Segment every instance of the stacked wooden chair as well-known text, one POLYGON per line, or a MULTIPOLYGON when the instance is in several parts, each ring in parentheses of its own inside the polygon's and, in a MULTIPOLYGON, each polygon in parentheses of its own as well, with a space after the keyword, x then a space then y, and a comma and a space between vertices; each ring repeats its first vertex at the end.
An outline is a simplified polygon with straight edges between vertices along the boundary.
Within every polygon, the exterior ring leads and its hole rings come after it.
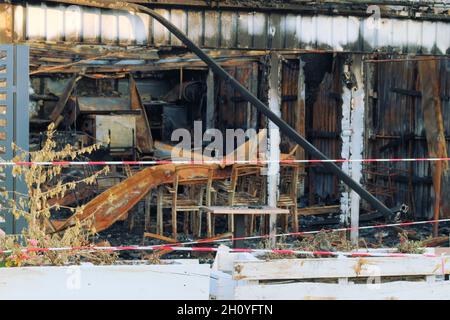
POLYGON ((212 182, 214 169, 209 166, 203 165, 180 165, 175 168, 174 180, 172 184, 164 185, 160 186, 157 191, 157 234, 163 235, 163 208, 170 208, 172 212, 171 224, 172 226, 172 237, 177 240, 178 229, 177 221, 179 211, 184 213, 183 233, 188 234, 191 232, 200 238, 202 226, 202 215, 201 206, 211 206, 212 182), (182 180, 183 172, 191 171, 194 169, 200 173, 198 180, 195 177, 188 180, 182 180))
MULTIPOLYGON (((298 163, 280 163, 280 191, 278 200, 277 207, 289 209, 291 212, 292 228, 294 232, 298 232, 299 228, 299 224, 297 212, 297 194, 299 178, 300 166, 298 163)), ((288 230, 288 217, 286 216, 283 223, 283 227, 286 233, 288 230)))
MULTIPOLYGON (((265 182, 265 177, 261 175, 262 165, 252 164, 234 164, 232 170, 230 178, 223 181, 214 181, 214 188, 216 192, 216 205, 231 206, 245 206, 260 205, 264 204, 266 191, 265 182)), ((233 216, 228 216, 228 231, 234 232, 234 223, 233 216)), ((247 224, 250 228, 249 232, 252 232, 254 222, 252 217, 251 220, 247 224)), ((212 229, 214 230, 214 220, 212 229)))

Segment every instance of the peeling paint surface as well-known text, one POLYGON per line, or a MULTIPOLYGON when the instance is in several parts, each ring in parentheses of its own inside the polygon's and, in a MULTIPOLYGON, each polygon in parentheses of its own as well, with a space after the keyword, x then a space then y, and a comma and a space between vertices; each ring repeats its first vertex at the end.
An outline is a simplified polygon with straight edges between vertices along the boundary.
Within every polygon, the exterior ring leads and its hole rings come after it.
MULTIPOLYGON (((337 51, 358 51, 371 52, 377 50, 392 52, 399 52, 433 54, 446 54, 450 49, 450 22, 387 18, 381 18, 374 29, 372 17, 336 16, 235 11, 191 10, 178 9, 156 9, 158 13, 167 18, 192 38, 198 45, 228 48, 244 48, 265 49, 269 48, 310 49, 319 49, 337 51)), ((181 45, 180 41, 174 37, 157 22, 145 15, 77 6, 48 6, 44 3, 39 4, 29 3, 23 5, 14 5, 14 29, 17 40, 40 41, 75 41, 75 42, 132 44, 156 46, 170 45, 177 46, 181 45)))

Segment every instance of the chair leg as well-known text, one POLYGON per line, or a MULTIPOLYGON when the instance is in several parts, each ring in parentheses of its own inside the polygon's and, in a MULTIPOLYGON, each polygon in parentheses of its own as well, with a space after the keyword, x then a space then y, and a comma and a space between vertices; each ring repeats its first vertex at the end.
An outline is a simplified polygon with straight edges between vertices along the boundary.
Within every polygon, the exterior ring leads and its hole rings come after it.
POLYGON ((157 212, 157 234, 162 235, 163 235, 164 231, 163 226, 163 210, 162 206, 160 206, 157 212))
POLYGON ((160 235, 163 235, 163 191, 160 187, 158 190, 157 197, 157 212, 156 233, 160 235))
POLYGON ((212 214, 209 212, 208 211, 206 215, 207 223, 207 237, 210 238, 214 235, 213 234, 212 229, 213 231, 212 222, 212 214))
POLYGON ((198 217, 197 229, 198 233, 197 231, 197 237, 201 238, 202 224, 202 212, 200 209, 197 213, 198 217))
POLYGON ((172 234, 174 239, 177 239, 177 207, 176 202, 174 199, 172 202, 172 234))
POLYGON ((260 230, 259 228, 260 235, 265 235, 266 224, 266 220, 264 215, 261 215, 260 218, 260 230))
POLYGON ((133 231, 135 222, 134 219, 134 214, 129 214, 128 217, 128 228, 129 232, 133 231))
POLYGON ((190 223, 189 218, 190 213, 189 211, 185 211, 184 213, 183 228, 183 233, 187 235, 188 233, 189 235, 189 221, 190 223))
POLYGON ((293 226, 294 232, 298 232, 299 230, 299 220, 297 212, 297 205, 295 205, 292 210, 293 212, 293 217, 292 215, 293 222, 293 226))
POLYGON ((145 201, 145 223, 144 227, 146 231, 150 231, 151 223, 151 218, 150 214, 151 210, 151 193, 150 193, 146 196, 145 201))
POLYGON ((282 219, 283 227, 284 232, 287 233, 288 231, 289 223, 289 219, 288 215, 284 215, 280 218, 282 219))
POLYGON ((196 218, 196 214, 195 211, 191 211, 190 214, 190 232, 191 232, 194 237, 196 233, 197 222, 196 218))
MULTIPOLYGON (((228 229, 228 231, 233 233, 234 235, 234 216, 232 215, 227 215, 228 229)), ((230 195, 230 197, 229 206, 233 206, 233 203, 231 199, 232 199, 230 195)))
POLYGON ((229 232, 235 233, 234 232, 234 219, 233 215, 228 215, 228 219, 227 217, 228 223, 228 228, 229 232))
POLYGON ((250 215, 252 216, 248 216, 247 225, 248 223, 247 234, 247 235, 252 236, 254 231, 254 222, 255 220, 254 215, 250 215))

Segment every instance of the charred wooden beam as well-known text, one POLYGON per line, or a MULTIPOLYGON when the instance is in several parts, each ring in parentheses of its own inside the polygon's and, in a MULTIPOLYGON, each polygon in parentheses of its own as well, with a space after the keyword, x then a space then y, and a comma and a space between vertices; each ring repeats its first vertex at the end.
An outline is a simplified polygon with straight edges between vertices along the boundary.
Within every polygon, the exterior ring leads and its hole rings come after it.
POLYGON ((74 75, 69 81, 67 85, 59 99, 55 107, 50 116, 50 118, 55 124, 55 129, 63 119, 61 115, 67 102, 71 95, 76 84, 81 78, 80 76, 76 75, 74 75))
POLYGON ((140 115, 136 119, 136 130, 137 146, 141 152, 146 153, 150 153, 153 149, 153 140, 150 128, 149 119, 148 121, 147 115, 137 88, 136 83, 131 74, 129 75, 130 83, 130 92, 131 110, 140 110, 140 115))

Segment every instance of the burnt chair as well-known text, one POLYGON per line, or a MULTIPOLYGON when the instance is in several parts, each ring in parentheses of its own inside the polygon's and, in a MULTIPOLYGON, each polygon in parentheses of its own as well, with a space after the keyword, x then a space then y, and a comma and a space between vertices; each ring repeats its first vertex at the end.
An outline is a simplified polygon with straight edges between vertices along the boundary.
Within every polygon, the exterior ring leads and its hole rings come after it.
MULTIPOLYGON (((294 232, 298 232, 299 228, 299 224, 297 212, 297 192, 299 183, 300 164, 296 163, 280 163, 280 178, 279 195, 277 203, 277 207, 289 209, 291 213, 292 227, 294 232)), ((289 231, 288 230, 288 218, 286 215, 283 225, 285 232, 289 231)))
POLYGON ((172 214, 171 225, 172 223, 172 237, 177 240, 177 216, 178 212, 185 212, 183 227, 183 232, 187 234, 191 231, 195 235, 201 237, 202 219, 202 215, 201 206, 211 206, 212 181, 214 169, 206 165, 176 165, 173 183, 161 186, 157 189, 157 234, 163 234, 163 208, 171 208, 172 214), (199 173, 198 178, 194 176, 193 178, 183 180, 183 174, 194 171, 199 173))
MULTIPOLYGON (((231 206, 243 206, 260 205, 264 204, 266 191, 265 182, 265 178, 261 174, 261 170, 265 167, 257 164, 233 164, 231 175, 229 179, 214 182, 216 205, 231 206)), ((228 231, 234 232, 234 220, 231 214, 228 218, 228 231)), ((250 226, 250 232, 252 232, 253 226, 253 216, 246 226, 250 226)))

